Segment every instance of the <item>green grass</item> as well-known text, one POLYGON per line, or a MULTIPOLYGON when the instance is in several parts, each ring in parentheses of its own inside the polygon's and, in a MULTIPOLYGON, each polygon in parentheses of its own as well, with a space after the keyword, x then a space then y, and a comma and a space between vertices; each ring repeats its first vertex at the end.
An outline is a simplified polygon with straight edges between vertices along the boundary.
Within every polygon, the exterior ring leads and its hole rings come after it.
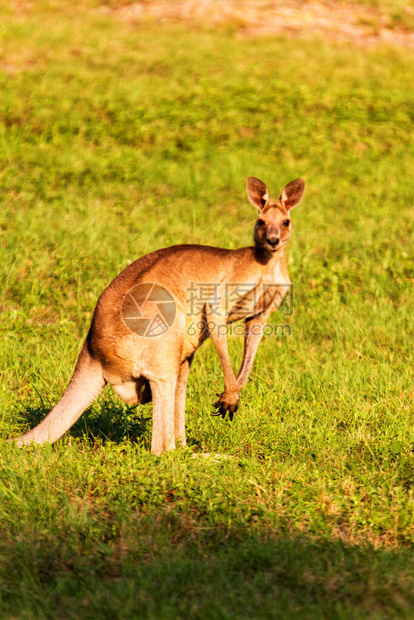
MULTIPOLYGON (((1 328, 0 419, 1 423, 0 530, 0 616, 7 618, 411 618, 414 604, 413 301, 413 52, 381 46, 366 52, 329 43, 281 38, 238 38, 230 29, 186 28, 179 25, 126 24, 80 3, 74 9, 50 2, 27 9, 0 8, 0 219, 1 328), (233 424, 209 416, 222 379, 218 358, 209 342, 198 352, 190 377, 187 402, 188 448, 158 459, 150 455, 151 407, 128 409, 108 389, 58 445, 18 449, 4 441, 36 424, 58 399, 67 384, 100 291, 132 260, 159 247, 191 241, 234 248, 251 243, 254 211, 245 197, 245 178, 250 175, 261 177, 276 193, 289 181, 302 175, 308 184, 304 201, 293 214, 294 231, 289 250, 289 266, 297 301, 293 317, 273 316, 273 323, 289 323, 292 336, 264 339, 233 424), (192 458, 193 452, 225 453, 232 459, 192 458)), ((229 342, 235 365, 241 357, 242 339, 229 342)))

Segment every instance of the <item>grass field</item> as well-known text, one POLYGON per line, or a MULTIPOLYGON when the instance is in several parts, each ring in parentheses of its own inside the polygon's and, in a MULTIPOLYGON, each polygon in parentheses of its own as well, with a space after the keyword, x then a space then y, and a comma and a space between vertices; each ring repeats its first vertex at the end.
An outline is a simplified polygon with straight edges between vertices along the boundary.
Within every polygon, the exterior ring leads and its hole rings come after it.
MULTIPOLYGON (((56 1, 0 7, 0 272, 1 276, 0 403, 0 617, 5 618, 197 618, 201 619, 288 618, 414 618, 414 555, 413 296, 414 50, 380 46, 363 49, 315 38, 243 37, 232 27, 119 21, 114 13, 97 10, 100 2, 64 3, 56 1), (293 215, 293 235, 288 252, 290 276, 295 286, 295 310, 289 318, 276 313, 271 322, 290 325, 291 335, 264 338, 234 423, 211 417, 212 403, 223 382, 218 358, 209 341, 198 353, 190 376, 187 404, 188 448, 157 458, 150 455, 151 406, 129 409, 108 389, 57 445, 19 449, 5 440, 35 425, 59 398, 70 377, 99 293, 129 262, 157 248, 187 241, 234 248, 250 244, 255 214, 245 195, 245 179, 251 174, 264 180, 275 194, 289 181, 302 175, 308 184, 305 198, 293 215), (228 454, 227 460, 192 456, 202 452, 228 454)), ((232 359, 239 364, 243 339, 230 340, 232 359)))

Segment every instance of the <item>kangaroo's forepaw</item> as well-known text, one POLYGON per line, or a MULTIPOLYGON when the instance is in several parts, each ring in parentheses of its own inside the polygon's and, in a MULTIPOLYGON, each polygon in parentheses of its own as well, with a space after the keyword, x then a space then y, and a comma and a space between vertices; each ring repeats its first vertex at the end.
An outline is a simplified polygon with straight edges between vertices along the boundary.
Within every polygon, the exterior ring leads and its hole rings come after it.
POLYGON ((234 414, 238 410, 239 402, 240 398, 237 392, 225 392, 216 395, 219 396, 219 399, 213 406, 218 410, 212 413, 213 416, 217 416, 221 415, 224 420, 227 412, 229 413, 229 418, 232 422, 234 414))

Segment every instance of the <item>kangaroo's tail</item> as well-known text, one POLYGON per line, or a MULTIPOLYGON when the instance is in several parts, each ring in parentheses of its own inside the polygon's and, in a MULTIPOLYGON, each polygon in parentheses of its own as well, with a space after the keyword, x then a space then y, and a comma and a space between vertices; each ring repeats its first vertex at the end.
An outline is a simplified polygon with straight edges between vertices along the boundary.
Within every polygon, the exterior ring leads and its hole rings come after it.
POLYGON ((13 440, 17 442, 19 446, 27 445, 33 442, 41 444, 47 442, 53 443, 61 437, 77 420, 85 410, 97 397, 103 388, 106 382, 103 376, 101 364, 93 358, 89 351, 88 341, 86 341, 79 356, 72 378, 61 399, 44 419, 34 428, 25 434, 13 440))

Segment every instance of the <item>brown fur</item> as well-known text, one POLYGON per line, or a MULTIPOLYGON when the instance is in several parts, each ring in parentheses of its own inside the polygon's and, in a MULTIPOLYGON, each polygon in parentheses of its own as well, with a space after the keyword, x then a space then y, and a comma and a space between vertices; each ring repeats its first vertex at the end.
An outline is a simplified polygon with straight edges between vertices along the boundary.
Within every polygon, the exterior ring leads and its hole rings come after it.
POLYGON ((304 192, 304 181, 300 178, 286 186, 279 200, 271 201, 266 185, 251 176, 246 183, 249 199, 258 209, 254 246, 234 250, 198 245, 180 245, 156 251, 139 259, 122 271, 102 293, 97 303, 89 332, 70 383, 61 400, 39 425, 15 441, 21 445, 36 442, 54 441, 66 432, 108 382, 122 399, 130 405, 154 401, 152 452, 158 455, 175 447, 176 442, 185 445, 185 398, 187 379, 194 353, 206 338, 210 336, 219 356, 224 376, 224 390, 215 406, 219 415, 232 417, 238 406, 240 392, 248 378, 267 318, 274 307, 275 295, 281 300, 290 282, 286 264, 285 247, 291 233, 290 210, 298 204, 304 192), (125 297, 136 284, 155 283, 167 289, 174 298, 176 310, 175 320, 166 332, 154 338, 146 338, 130 330, 120 314, 125 297), (232 369, 227 348, 225 326, 237 320, 245 320, 245 343, 243 359, 237 379, 232 369), (213 303, 213 297, 205 299, 196 309, 189 312, 188 290, 195 283, 216 285, 217 303, 213 303), (244 284, 244 290, 229 303, 228 285, 244 284), (264 294, 262 288, 270 285, 272 294, 264 294))

